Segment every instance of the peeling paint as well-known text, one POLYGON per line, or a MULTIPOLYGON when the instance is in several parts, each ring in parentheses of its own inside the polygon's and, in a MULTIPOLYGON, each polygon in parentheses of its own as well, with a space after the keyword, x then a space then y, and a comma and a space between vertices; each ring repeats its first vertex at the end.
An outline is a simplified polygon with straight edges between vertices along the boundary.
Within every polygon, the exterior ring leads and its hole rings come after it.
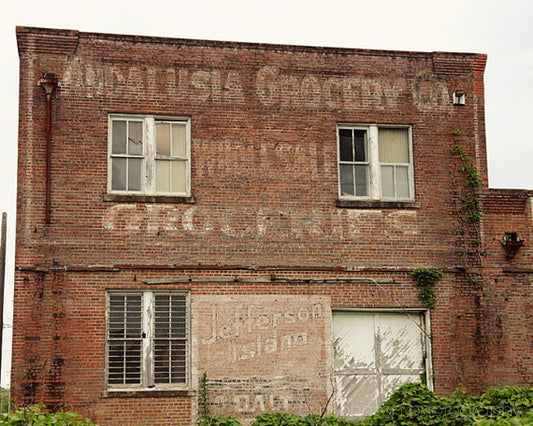
POLYGON ((346 418, 359 418, 372 414, 393 391, 402 384, 420 380, 420 375, 423 371, 423 365, 425 341, 421 331, 422 319, 421 315, 397 313, 339 312, 333 315, 334 372, 336 389, 334 413, 346 418))

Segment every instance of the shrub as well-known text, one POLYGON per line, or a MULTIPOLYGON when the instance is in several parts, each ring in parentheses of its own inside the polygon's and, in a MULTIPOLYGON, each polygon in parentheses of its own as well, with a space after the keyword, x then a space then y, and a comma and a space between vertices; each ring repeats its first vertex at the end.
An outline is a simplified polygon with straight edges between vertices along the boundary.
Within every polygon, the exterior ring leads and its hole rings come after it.
POLYGON ((533 387, 508 387, 492 389, 479 396, 469 396, 462 390, 458 390, 448 398, 438 397, 424 385, 419 383, 412 383, 400 387, 382 406, 374 415, 360 422, 359 426, 396 426, 437 425, 448 426, 479 425, 483 426, 504 425, 531 425, 530 419, 533 415, 533 387))
POLYGON ((46 426, 50 425, 63 426, 95 426, 91 420, 85 419, 79 414, 69 411, 63 411, 52 413, 42 411, 44 404, 40 403, 29 407, 24 407, 15 412, 2 415, 0 415, 0 422, 2 425, 13 426, 46 426))
POLYGON ((250 426, 346 426, 357 425, 358 421, 349 421, 330 414, 323 416, 315 414, 310 414, 304 417, 288 413, 264 413, 254 419, 250 426))
POLYGON ((233 417, 220 415, 214 416, 208 415, 203 418, 200 423, 201 426, 241 426, 241 422, 237 419, 233 417))
POLYGON ((0 388, 0 398, 1 404, 0 409, 0 413, 7 413, 9 410, 9 403, 10 393, 9 389, 5 388, 0 388))

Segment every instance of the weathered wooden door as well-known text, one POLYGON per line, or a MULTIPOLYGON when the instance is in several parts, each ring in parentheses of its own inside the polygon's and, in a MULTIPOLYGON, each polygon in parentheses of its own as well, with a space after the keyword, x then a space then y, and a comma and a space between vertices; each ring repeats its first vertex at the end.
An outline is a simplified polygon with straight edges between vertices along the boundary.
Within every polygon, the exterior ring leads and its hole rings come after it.
POLYGON ((333 312, 334 383, 335 387, 335 414, 348 419, 360 418, 374 413, 385 399, 396 389, 404 383, 420 381, 421 373, 425 371, 424 365, 426 341, 424 330, 424 316, 418 313, 372 312, 333 312))

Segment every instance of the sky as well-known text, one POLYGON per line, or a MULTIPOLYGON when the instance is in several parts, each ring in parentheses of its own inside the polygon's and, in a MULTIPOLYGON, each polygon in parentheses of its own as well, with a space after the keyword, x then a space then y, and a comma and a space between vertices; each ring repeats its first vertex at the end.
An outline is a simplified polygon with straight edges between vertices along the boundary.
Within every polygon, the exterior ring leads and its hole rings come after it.
POLYGON ((214 40, 393 50, 471 52, 488 54, 485 79, 486 127, 490 188, 533 188, 533 142, 529 125, 533 108, 533 2, 529 0, 369 0, 165 0, 98 0, 84 1, 62 0, 4 0, 0 17, 0 38, 2 57, 0 64, 0 120, 3 136, 0 140, 0 211, 8 214, 3 358, 1 379, 3 386, 9 385, 10 349, 12 318, 16 195, 18 110, 18 56, 15 33, 16 25, 96 32, 214 40))

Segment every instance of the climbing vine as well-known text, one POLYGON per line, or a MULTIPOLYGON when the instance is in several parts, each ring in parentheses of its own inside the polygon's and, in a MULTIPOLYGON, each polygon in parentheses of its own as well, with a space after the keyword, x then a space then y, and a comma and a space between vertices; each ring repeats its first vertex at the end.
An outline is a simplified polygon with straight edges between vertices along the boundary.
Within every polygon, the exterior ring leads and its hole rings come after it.
POLYGON ((206 420, 210 418, 211 414, 210 409, 210 398, 209 393, 207 373, 205 371, 199 381, 198 404, 199 424, 203 424, 206 420))
POLYGON ((483 184, 482 180, 468 153, 466 153, 461 144, 462 138, 462 132, 458 130, 453 131, 454 143, 452 150, 453 155, 459 160, 458 170, 464 175, 464 180, 462 184, 456 183, 455 187, 459 190, 458 198, 460 202, 460 213, 458 217, 462 218, 463 227, 461 232, 463 248, 456 248, 456 255, 463 257, 465 272, 465 279, 467 283, 474 285, 479 286, 481 282, 479 271, 475 272, 481 264, 481 235, 479 223, 482 216, 481 205, 478 188, 483 184))
POLYGON ((462 198, 462 207, 467 213, 468 218, 474 223, 479 222, 482 215, 480 207, 480 201, 475 190, 482 185, 482 181, 476 169, 469 156, 459 144, 461 138, 461 131, 457 129, 454 133, 454 138, 455 144, 452 151, 459 159, 462 162, 458 169, 465 174, 466 180, 465 185, 469 190, 462 198))
POLYGON ((421 289, 419 293, 419 297, 425 304, 429 309, 434 308, 436 301, 436 296, 434 287, 438 280, 442 277, 443 273, 440 269, 427 269, 417 268, 410 272, 409 274, 415 282, 421 289))

